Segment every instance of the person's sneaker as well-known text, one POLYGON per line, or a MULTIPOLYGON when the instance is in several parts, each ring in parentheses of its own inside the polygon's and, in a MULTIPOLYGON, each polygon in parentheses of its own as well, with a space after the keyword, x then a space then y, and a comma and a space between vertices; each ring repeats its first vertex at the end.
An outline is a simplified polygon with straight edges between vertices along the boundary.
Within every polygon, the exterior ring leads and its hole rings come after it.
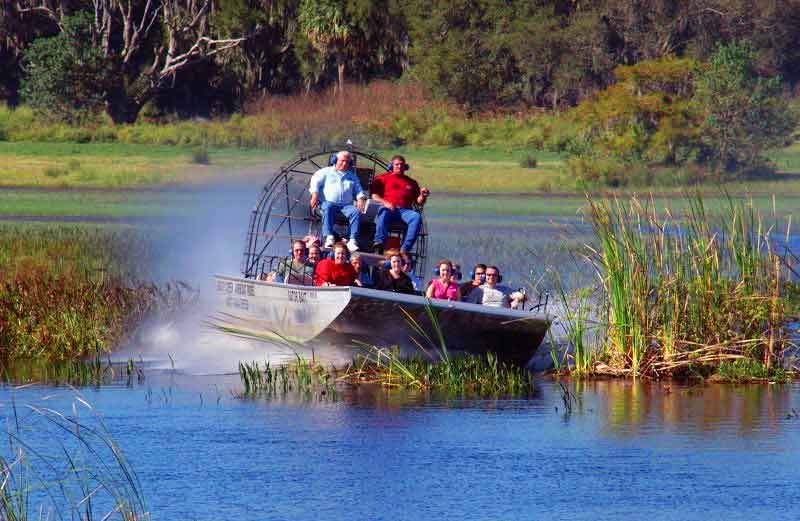
POLYGON ((324 247, 328 248, 332 247, 335 243, 335 239, 333 235, 328 235, 325 240, 324 247))
POLYGON ((351 253, 359 250, 358 244, 357 243, 355 239, 350 239, 346 244, 347 248, 351 253))
POLYGON ((383 242, 375 242, 373 245, 372 249, 373 253, 380 255, 383 255, 384 251, 384 246, 383 242))

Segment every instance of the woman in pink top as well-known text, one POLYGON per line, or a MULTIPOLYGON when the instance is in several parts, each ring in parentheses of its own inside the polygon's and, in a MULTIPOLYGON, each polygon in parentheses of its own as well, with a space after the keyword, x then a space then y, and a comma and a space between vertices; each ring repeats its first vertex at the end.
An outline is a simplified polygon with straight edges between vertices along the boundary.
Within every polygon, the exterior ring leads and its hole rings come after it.
POLYGON ((429 285, 426 292, 426 298, 433 299, 452 300, 456 301, 459 300, 458 289, 458 284, 451 281, 452 263, 448 260, 440 260, 437 264, 439 268, 438 278, 433 279, 429 285))

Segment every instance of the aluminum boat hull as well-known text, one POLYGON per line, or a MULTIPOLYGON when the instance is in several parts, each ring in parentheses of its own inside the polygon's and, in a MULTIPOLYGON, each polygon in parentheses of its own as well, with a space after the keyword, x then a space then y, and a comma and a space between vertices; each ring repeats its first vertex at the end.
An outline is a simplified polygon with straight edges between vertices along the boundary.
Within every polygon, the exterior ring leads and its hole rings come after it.
POLYGON ((327 339, 344 348, 358 345, 354 340, 382 346, 397 345, 406 352, 419 352, 418 343, 429 349, 429 343, 409 325, 408 316, 413 317, 427 334, 436 339, 435 329, 428 318, 427 305, 434 310, 448 349, 480 354, 492 351, 502 360, 523 364, 533 357, 550 325, 547 315, 501 308, 493 308, 467 303, 426 299, 422 296, 401 294, 356 287, 316 287, 268 282, 218 275, 216 285, 218 317, 214 320, 232 332, 284 339, 303 343, 318 339, 327 339))

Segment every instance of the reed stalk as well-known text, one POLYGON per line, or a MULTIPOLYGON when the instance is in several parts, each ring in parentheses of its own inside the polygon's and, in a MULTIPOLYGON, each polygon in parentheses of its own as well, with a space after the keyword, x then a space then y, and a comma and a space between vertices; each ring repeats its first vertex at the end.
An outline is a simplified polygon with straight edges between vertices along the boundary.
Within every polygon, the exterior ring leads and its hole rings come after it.
POLYGON ((687 197, 685 217, 676 218, 669 209, 657 213, 653 197, 642 203, 636 196, 625 202, 618 199, 589 199, 587 215, 598 243, 588 248, 588 256, 600 283, 606 330, 603 345, 603 363, 615 373, 658 376, 677 374, 691 365, 712 373, 722 362, 743 358, 758 361, 769 371, 774 369, 788 343, 785 330, 785 300, 781 291, 787 281, 785 255, 779 255, 771 238, 776 231, 752 205, 729 198, 727 206, 715 216, 706 211, 702 195, 687 197))

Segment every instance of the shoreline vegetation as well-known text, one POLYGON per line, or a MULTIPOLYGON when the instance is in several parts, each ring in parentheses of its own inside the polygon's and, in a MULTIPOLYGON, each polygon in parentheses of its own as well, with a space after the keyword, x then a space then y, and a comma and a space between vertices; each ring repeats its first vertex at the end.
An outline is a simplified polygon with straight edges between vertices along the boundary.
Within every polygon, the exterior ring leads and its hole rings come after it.
POLYGON ((351 85, 342 93, 314 92, 284 96, 267 96, 250 103, 240 112, 214 119, 148 118, 145 114, 132 124, 114 124, 108 118, 81 124, 67 124, 43 117, 26 105, 10 108, 0 104, 0 183, 7 186, 115 188, 179 185, 230 179, 231 172, 264 176, 263 164, 277 166, 296 151, 351 139, 359 146, 392 153, 399 151, 414 161, 415 176, 437 191, 559 194, 609 191, 678 191, 690 184, 709 187, 724 183, 730 192, 773 191, 800 193, 800 149, 792 133, 795 109, 776 94, 763 102, 767 110, 785 109, 786 117, 770 139, 706 144, 692 128, 699 128, 706 115, 696 102, 679 105, 668 101, 679 94, 661 90, 677 87, 684 99, 697 83, 697 64, 667 58, 617 70, 618 83, 564 111, 488 109, 481 112, 467 112, 456 103, 431 96, 419 83, 378 81, 363 85, 351 85), (731 157, 724 166, 712 157, 718 146, 741 151, 746 157, 731 157), (692 115, 688 120, 676 120, 683 113, 692 115))
POLYGON ((728 197, 728 206, 710 212, 700 194, 684 199, 684 209, 673 213, 668 207, 659 212, 653 199, 589 199, 585 215, 593 231, 595 243, 586 245, 578 261, 596 275, 596 286, 567 291, 555 280, 559 300, 565 310, 562 324, 571 352, 559 359, 557 352, 551 353, 557 371, 562 369, 579 376, 597 375, 695 378, 731 381, 788 380, 796 375, 796 369, 784 357, 793 344, 789 325, 797 313, 796 257, 788 248, 792 220, 781 220, 776 213, 766 217, 749 203, 728 197))
POLYGON ((159 287, 146 281, 148 276, 140 270, 148 255, 147 243, 137 231, 70 224, 50 224, 46 225, 2 223, 0 227, 0 362, 30 359, 57 365, 107 353, 127 339, 141 322, 155 313, 166 313, 181 306, 192 291, 181 283, 159 287))

